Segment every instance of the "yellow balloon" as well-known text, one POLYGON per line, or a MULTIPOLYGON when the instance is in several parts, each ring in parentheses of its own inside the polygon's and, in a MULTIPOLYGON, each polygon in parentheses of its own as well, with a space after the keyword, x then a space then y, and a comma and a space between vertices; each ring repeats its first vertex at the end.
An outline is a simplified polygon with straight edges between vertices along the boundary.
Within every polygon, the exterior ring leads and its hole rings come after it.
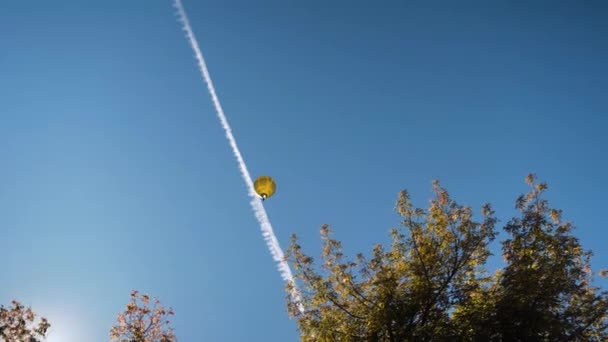
POLYGON ((276 189, 276 184, 272 178, 268 176, 260 176, 255 180, 254 184, 254 188, 257 194, 264 200, 270 197, 275 193, 276 189))

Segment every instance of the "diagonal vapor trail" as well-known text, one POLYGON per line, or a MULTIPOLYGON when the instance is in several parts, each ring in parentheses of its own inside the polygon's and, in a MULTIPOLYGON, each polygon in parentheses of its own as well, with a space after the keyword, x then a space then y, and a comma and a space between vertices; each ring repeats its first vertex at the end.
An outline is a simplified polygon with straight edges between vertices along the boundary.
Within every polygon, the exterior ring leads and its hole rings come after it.
POLYGON ((295 285, 295 281, 288 263, 284 258, 284 254, 275 235, 271 224, 264 207, 260 199, 255 192, 252 179, 239 149, 216 92, 201 50, 191 27, 181 0, 174 0, 174 5, 178 12, 178 20, 183 24, 182 29, 186 32, 186 36, 194 52, 201 73, 206 84, 221 124, 238 163, 239 169, 246 184, 248 189, 248 193, 251 198, 250 203, 256 218, 258 221, 265 241, 273 258, 278 264, 278 269, 284 281, 293 284, 291 295, 293 300, 299 303, 299 311, 305 312, 300 300, 300 294, 295 285))

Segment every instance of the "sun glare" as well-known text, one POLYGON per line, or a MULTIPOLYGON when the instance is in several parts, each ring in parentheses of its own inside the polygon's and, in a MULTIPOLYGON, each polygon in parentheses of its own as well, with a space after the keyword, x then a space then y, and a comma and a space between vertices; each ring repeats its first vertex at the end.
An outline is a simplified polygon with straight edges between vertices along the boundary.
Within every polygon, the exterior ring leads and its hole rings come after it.
POLYGON ((74 314, 58 311, 50 311, 46 316, 51 324, 45 342, 77 342, 86 341, 86 336, 83 336, 82 325, 74 314))

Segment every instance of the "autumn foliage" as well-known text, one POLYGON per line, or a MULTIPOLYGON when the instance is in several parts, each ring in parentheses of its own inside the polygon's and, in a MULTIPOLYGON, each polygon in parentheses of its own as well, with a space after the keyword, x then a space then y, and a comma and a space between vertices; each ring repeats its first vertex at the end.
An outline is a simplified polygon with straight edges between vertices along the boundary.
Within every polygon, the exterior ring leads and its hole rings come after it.
POLYGON ((18 301, 13 300, 8 308, 0 305, 0 338, 5 341, 14 342, 37 342, 42 340, 45 336, 50 326, 49 322, 43 317, 36 324, 36 315, 31 308, 27 308, 18 301))
POLYGON ((131 294, 131 300, 126 306, 125 311, 119 314, 117 320, 118 324, 110 329, 110 337, 111 341, 124 342, 174 342, 177 340, 172 328, 169 327, 170 320, 168 318, 174 314, 173 310, 164 308, 158 299, 153 300, 146 294, 140 295, 139 292, 134 290, 131 294))
POLYGON ((323 249, 320 266, 315 265, 313 258, 305 254, 294 235, 287 257, 293 262, 302 300, 297 302, 289 297, 288 311, 297 321, 302 341, 319 342, 360 341, 601 341, 608 341, 608 293, 592 285, 591 252, 583 249, 577 238, 572 235, 573 225, 562 220, 562 211, 551 208, 542 196, 547 189, 546 183, 536 183, 533 174, 525 179, 531 190, 516 200, 516 208, 521 212, 503 227, 509 237, 502 242, 502 253, 507 266, 492 273, 487 272, 485 265, 490 253, 488 245, 497 237, 495 213, 487 203, 481 209, 481 220, 475 221, 472 208, 457 204, 437 181, 433 185, 435 196, 426 210, 414 207, 406 190, 400 193, 396 209, 402 220, 402 228, 391 230, 392 242, 390 246, 374 245, 369 259, 359 253, 353 261, 346 258, 340 241, 331 238, 330 226, 324 225, 321 230, 323 249), (298 310, 298 305, 304 305, 305 312, 298 310))

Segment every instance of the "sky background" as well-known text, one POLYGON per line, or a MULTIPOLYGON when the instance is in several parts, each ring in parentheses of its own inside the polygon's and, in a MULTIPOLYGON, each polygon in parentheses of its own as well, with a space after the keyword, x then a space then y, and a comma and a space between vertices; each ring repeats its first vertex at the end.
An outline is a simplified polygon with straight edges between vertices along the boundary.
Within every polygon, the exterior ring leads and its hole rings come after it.
MULTIPOLYGON (((264 204, 282 247, 287 247, 291 233, 297 233, 306 252, 320 256, 319 225, 329 223, 349 255, 370 251, 372 244, 389 242, 388 230, 400 223, 393 208, 399 191, 408 188, 416 205, 427 206, 433 179, 439 179, 457 201, 476 208, 490 201, 504 225, 513 214, 516 196, 528 191, 523 178, 532 171, 549 184, 549 204, 564 210, 564 218, 574 222, 584 247, 594 251, 593 268, 608 267, 606 214, 608 126, 608 3, 604 1, 463 1, 255 1, 183 1, 206 59, 220 98, 251 174, 275 176, 278 193, 264 204)), ((286 314, 283 285, 250 208, 247 191, 179 23, 169 0, 39 1, 0 1, 0 226, 3 266, 0 276, 0 304, 16 298, 52 320, 51 342, 108 341, 108 331, 134 288, 157 297, 175 310, 174 325, 179 341, 297 341, 296 325, 286 314)), ((489 269, 501 265, 494 257, 489 269)))

